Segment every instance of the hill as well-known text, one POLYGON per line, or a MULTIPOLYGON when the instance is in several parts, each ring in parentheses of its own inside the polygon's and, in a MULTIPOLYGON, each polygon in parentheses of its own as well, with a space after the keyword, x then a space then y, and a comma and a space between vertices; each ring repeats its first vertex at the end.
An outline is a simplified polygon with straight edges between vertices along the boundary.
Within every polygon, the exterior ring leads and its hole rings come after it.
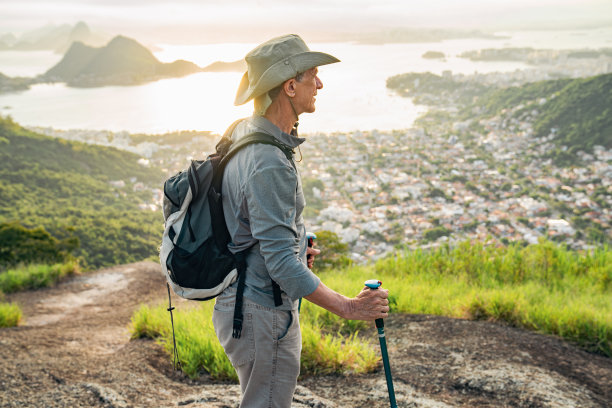
POLYGON ((590 78, 573 80, 556 94, 551 95, 547 102, 541 108, 535 123, 534 130, 538 136, 545 136, 555 128, 555 140, 558 144, 585 149, 590 152, 594 145, 601 145, 607 148, 612 147, 612 74, 608 74, 590 78))
POLYGON ((159 170, 142 166, 138 162, 139 156, 112 148, 96 146, 50 138, 24 129, 9 119, 0 119, 0 223, 19 221, 28 228, 42 227, 60 240, 74 235, 82 244, 75 254, 83 260, 86 267, 97 267, 138 260, 155 255, 163 221, 159 212, 142 211, 138 205, 152 201, 153 188, 160 188, 164 177, 159 170))
POLYGON ((33 80, 29 78, 18 77, 16 78, 14 77, 12 78, 0 73, 0 93, 20 91, 29 89, 30 85, 32 84, 33 80))
MULTIPOLYGON (((565 146, 570 153, 579 150, 591 152, 596 144, 608 148, 612 148, 612 73, 588 78, 564 79, 538 82, 491 92, 483 94, 474 105, 482 106, 486 114, 495 114, 506 108, 521 107, 515 115, 535 114, 533 118, 534 135, 540 137, 552 135, 554 143, 559 147, 565 146)), ((472 112, 473 105, 465 111, 472 112)))
POLYGON ((25 33, 18 38, 6 37, 10 41, 5 41, 6 49, 10 49, 23 51, 46 50, 51 50, 59 53, 63 53, 70 47, 72 43, 77 41, 94 46, 98 46, 103 45, 106 40, 103 35, 97 34, 92 32, 86 23, 79 22, 73 26, 65 24, 59 26, 49 25, 25 33))
POLYGON ((608 148, 612 147, 612 82, 612 74, 605 74, 586 78, 549 80, 529 83, 518 86, 503 87, 484 84, 469 77, 451 76, 440 76, 430 73, 408 73, 390 77, 387 81, 387 87, 396 91, 401 95, 413 97, 417 102, 434 105, 451 102, 461 109, 461 119, 466 120, 497 115, 506 110, 514 110, 517 118, 529 119, 533 124, 534 135, 540 137, 552 135, 554 143, 559 147, 564 146, 570 153, 577 150, 592 151, 595 144, 608 148))
POLYGON ((219 61, 214 62, 204 67, 202 71, 209 72, 244 72, 248 69, 245 61, 246 60, 242 59, 235 61, 231 62, 219 61))
POLYGON ((116 36, 106 46, 99 48, 91 47, 79 42, 73 43, 60 62, 45 73, 41 78, 48 81, 65 82, 72 86, 81 86, 86 87, 110 85, 129 85, 152 81, 167 77, 178 77, 201 71, 200 67, 188 61, 179 60, 172 63, 162 63, 153 55, 151 51, 134 40, 123 36, 116 36))
MULTIPOLYGON (((7 295, 7 299, 22 306, 25 321, 22 327, 1 329, 2 343, 0 350, 0 383, 10 384, 0 395, 0 406, 50 406, 124 407, 128 406, 238 407, 240 392, 238 385, 213 380, 204 372, 194 381, 172 369, 172 361, 161 344, 148 339, 130 340, 126 327, 140 302, 159 305, 167 301, 165 282, 159 263, 143 262, 106 269, 64 281, 58 287, 7 295)), ((599 408, 608 407, 612 392, 612 360, 577 348, 555 337, 528 332, 506 325, 485 321, 473 321, 430 315, 393 313, 385 322, 391 367, 398 404, 402 407, 582 407, 599 408)), ((292 407, 352 408, 389 408, 383 368, 373 373, 356 375, 301 375, 292 407)), ((371 324, 359 332, 361 338, 377 343, 376 328, 371 324)), ((178 300, 176 314, 193 308, 193 304, 178 300)))

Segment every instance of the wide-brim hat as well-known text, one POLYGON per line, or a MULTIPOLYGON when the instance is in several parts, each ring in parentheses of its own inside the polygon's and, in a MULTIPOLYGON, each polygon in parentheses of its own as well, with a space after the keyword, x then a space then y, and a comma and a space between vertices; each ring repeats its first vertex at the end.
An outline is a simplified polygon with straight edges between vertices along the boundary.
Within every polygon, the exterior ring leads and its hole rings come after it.
POLYGON ((248 70, 242 77, 235 100, 235 105, 241 105, 263 94, 280 85, 284 82, 312 68, 333 63, 339 62, 340 60, 326 53, 310 51, 304 41, 298 35, 292 34, 271 39, 258 46, 247 54, 245 58, 248 70))

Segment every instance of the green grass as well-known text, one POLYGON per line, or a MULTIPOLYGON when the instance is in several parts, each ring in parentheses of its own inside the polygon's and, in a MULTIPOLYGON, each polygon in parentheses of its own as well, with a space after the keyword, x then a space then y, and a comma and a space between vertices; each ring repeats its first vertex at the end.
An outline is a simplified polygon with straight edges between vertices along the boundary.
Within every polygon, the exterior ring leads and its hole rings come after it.
POLYGON ((77 261, 69 261, 65 263, 50 265, 42 265, 34 264, 21 266, 9 269, 0 273, 0 291, 6 293, 10 293, 23 290, 35 289, 50 286, 58 282, 61 278, 65 276, 79 273, 79 266, 77 261))
POLYGON ((5 327, 12 327, 18 325, 21 319, 22 315, 21 309, 15 304, 11 303, 0 303, 0 328, 5 327))
MULTIPOLYGON (((210 302, 194 303, 185 310, 174 311, 176 340, 182 369, 189 377, 196 378, 203 369, 214 378, 237 380, 236 374, 217 339, 212 323, 212 315, 214 300, 210 302)), ((313 318, 301 319, 303 346, 301 365, 301 372, 305 374, 338 373, 360 373, 372 371, 376 368, 379 359, 371 343, 360 340, 356 335, 345 336, 335 333, 332 325, 324 326, 328 329, 322 331, 320 327, 312 323, 313 318)), ((173 347, 170 320, 169 315, 165 307, 161 305, 152 307, 143 304, 132 317, 132 338, 156 338, 171 356, 173 347)), ((335 327, 341 326, 334 323, 335 327)))
MULTIPOLYGON (((612 357, 612 253, 607 246, 580 252, 568 250, 551 242, 543 241, 538 244, 523 247, 517 244, 501 247, 475 242, 463 242, 454 249, 447 246, 428 251, 418 250, 401 252, 368 266, 359 266, 321 272, 321 280, 335 290, 348 296, 354 296, 362 289, 364 280, 378 278, 389 291, 392 313, 433 314, 465 319, 499 321, 521 328, 561 337, 589 351, 612 357)), ((378 363, 378 349, 369 338, 376 335, 359 336, 358 333, 371 329, 372 323, 344 320, 304 300, 300 317, 303 337, 302 372, 309 374, 370 372, 378 363)), ((217 340, 212 325, 212 302, 205 302, 176 314, 177 339, 183 370, 193 378, 203 369, 214 377, 235 379, 235 373, 217 340)), ((132 336, 157 338, 171 354, 172 348, 169 317, 165 307, 142 307, 133 317, 132 336)))
MULTIPOLYGON (((51 286, 56 283, 64 276, 75 274, 80 272, 78 261, 69 261, 64 263, 51 265, 41 265, 37 264, 23 265, 12 268, 5 271, 0 271, 0 301, 4 293, 12 293, 17 291, 34 289, 51 286)), ((22 316, 22 312, 18 305, 11 303, 0 303, 0 327, 10 327, 18 325, 22 316)))
MULTIPOLYGON (((206 370, 213 377, 219 379, 237 379, 232 367, 216 337, 212 323, 212 310, 213 302, 206 302, 201 304, 194 303, 186 310, 176 310, 174 313, 175 332, 182 370, 192 378, 197 377, 201 369, 206 370)), ((171 355, 173 349, 172 334, 169 314, 164 306, 149 307, 143 304, 132 317, 132 338, 156 338, 171 355)))
POLYGON ((605 246, 586 252, 569 251, 548 241, 525 247, 514 245, 503 247, 487 246, 481 243, 464 242, 456 248, 443 247, 432 251, 419 250, 404 252, 380 261, 372 266, 351 268, 343 273, 331 272, 322 275, 322 280, 332 288, 346 294, 357 293, 365 279, 380 278, 390 293, 391 312, 433 314, 468 319, 502 321, 514 326, 562 337, 589 351, 596 352, 612 357, 612 252, 605 246))

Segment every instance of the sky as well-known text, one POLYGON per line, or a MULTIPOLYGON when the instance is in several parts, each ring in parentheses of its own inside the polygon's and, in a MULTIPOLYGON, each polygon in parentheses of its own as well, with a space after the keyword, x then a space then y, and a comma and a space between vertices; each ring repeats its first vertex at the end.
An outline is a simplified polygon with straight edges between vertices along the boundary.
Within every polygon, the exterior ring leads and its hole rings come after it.
POLYGON ((93 29, 113 34, 121 34, 148 38, 152 41, 185 42, 217 42, 225 39, 255 41, 276 33, 294 32, 305 33, 314 40, 340 33, 375 31, 393 28, 424 28, 475 29, 489 31, 503 31, 517 29, 561 29, 612 26, 612 0, 430 0, 426 2, 413 0, 308 0, 303 2, 272 0, 18 0, 0 0, 0 34, 10 32, 16 35, 49 24, 74 24, 78 21, 84 21, 93 29))

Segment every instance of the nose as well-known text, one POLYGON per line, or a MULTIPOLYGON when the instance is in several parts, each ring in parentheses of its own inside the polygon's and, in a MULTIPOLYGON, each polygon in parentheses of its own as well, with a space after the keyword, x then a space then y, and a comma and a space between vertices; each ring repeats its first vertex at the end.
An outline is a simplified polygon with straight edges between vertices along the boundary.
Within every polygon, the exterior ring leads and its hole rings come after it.
POLYGON ((323 84, 319 77, 317 76, 315 76, 316 84, 316 89, 321 89, 323 88, 323 84))

